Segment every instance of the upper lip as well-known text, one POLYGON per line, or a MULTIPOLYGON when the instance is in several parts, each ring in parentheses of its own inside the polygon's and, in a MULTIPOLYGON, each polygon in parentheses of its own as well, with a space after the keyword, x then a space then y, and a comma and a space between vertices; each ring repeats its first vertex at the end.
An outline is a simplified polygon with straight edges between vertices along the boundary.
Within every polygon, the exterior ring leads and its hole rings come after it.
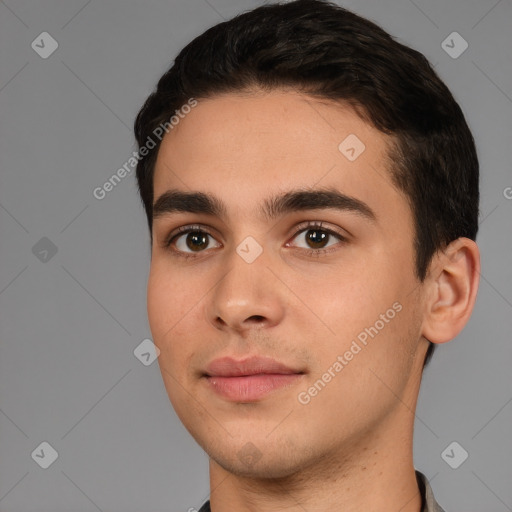
POLYGON ((260 374, 291 374, 304 373, 301 371, 295 370, 269 357, 254 356, 240 360, 228 356, 216 359, 207 366, 205 372, 207 376, 228 377, 246 376, 260 374))

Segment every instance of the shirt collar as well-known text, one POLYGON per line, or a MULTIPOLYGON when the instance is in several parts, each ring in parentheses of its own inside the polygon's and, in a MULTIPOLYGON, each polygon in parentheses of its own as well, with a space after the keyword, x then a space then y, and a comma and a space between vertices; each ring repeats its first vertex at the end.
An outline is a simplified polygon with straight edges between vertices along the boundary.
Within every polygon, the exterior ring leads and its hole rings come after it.
POLYGON ((420 471, 416 470, 416 476, 421 495, 422 495, 422 508, 421 512, 444 512, 444 511, 437 502, 434 497, 432 489, 426 477, 420 471))
MULTIPOLYGON (((416 470, 416 476, 419 488, 422 498, 422 508, 421 512, 444 512, 444 511, 435 500, 432 489, 426 477, 420 471, 416 470)), ((209 500, 203 504, 199 512, 210 512, 209 500)))

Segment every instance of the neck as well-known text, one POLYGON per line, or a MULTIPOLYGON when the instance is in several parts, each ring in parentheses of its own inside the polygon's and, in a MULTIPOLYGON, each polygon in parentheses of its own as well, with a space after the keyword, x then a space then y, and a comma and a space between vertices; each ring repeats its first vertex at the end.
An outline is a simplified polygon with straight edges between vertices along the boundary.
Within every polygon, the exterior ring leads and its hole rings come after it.
POLYGON ((253 478, 232 474, 210 459, 210 485, 211 491, 210 504, 212 512, 227 512, 234 510, 241 512, 271 512, 281 510, 307 512, 334 510, 349 512, 365 510, 384 512, 420 512, 422 503, 412 459, 412 435, 408 435, 396 424, 392 432, 393 443, 383 442, 383 437, 374 435, 360 440, 356 446, 351 446, 350 453, 339 451, 285 477, 275 479, 253 478))

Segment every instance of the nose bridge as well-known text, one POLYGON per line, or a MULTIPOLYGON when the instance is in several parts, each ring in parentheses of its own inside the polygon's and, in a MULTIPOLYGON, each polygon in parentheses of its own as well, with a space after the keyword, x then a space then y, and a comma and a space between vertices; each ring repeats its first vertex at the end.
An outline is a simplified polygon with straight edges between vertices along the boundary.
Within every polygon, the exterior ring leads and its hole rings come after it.
POLYGON ((279 319, 282 314, 282 304, 279 298, 279 290, 273 274, 267 268, 271 263, 269 255, 259 243, 252 237, 247 237, 229 252, 224 255, 226 272, 216 286, 212 294, 209 310, 210 321, 216 326, 231 327, 238 330, 256 324, 274 325, 279 319))
POLYGON ((222 300, 225 306, 234 308, 256 303, 263 290, 259 289, 266 283, 265 274, 269 272, 266 268, 267 262, 267 255, 262 246, 258 244, 261 249, 257 255, 255 252, 255 243, 248 240, 244 240, 226 256, 226 266, 231 270, 219 284, 217 289, 218 295, 217 300, 222 300))

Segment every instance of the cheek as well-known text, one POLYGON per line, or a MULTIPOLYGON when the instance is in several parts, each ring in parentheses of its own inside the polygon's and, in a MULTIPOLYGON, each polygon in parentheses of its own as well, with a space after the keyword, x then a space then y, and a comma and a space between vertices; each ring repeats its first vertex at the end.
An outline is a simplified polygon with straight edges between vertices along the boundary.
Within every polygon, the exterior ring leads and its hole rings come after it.
POLYGON ((315 288, 310 286, 314 283, 302 281, 300 297, 308 297, 304 301, 318 317, 318 327, 327 333, 330 340, 324 344, 325 355, 335 356, 349 350, 355 340, 362 348, 357 358, 363 365, 382 358, 388 367, 400 366, 403 353, 408 353, 417 336, 416 330, 411 335, 415 314, 411 292, 415 283, 412 277, 412 270, 392 264, 392 258, 380 258, 366 260, 364 265, 356 265, 347 269, 340 268, 332 273, 328 279, 317 279, 315 288))
POLYGON ((336 375, 314 401, 315 414, 339 417, 342 423, 349 415, 356 425, 363 427, 370 417, 377 418, 396 405, 403 393, 410 375, 413 360, 412 356, 418 329, 411 308, 403 308, 398 312, 386 315, 387 308, 377 308, 369 302, 366 307, 372 312, 357 316, 353 315, 354 320, 346 327, 340 321, 337 338, 325 348, 315 366, 310 385, 315 385, 318 379, 325 381, 325 374, 330 371, 336 375), (342 369, 336 369, 336 361, 341 362, 342 369), (387 323, 379 317, 381 313, 385 315, 387 323))
POLYGON ((194 330, 190 328, 190 322, 197 316, 201 294, 192 284, 196 281, 184 281, 182 273, 165 271, 152 263, 148 280, 147 291, 147 310, 149 323, 154 342, 161 352, 161 358, 170 362, 175 366, 177 361, 182 360, 188 355, 181 348, 191 346, 191 343, 182 343, 193 335, 194 330))
POLYGON ((183 415, 187 408, 187 399, 191 391, 183 391, 189 387, 190 377, 189 373, 191 366, 190 362, 194 355, 199 335, 192 325, 197 324, 198 306, 198 298, 203 295, 194 290, 192 286, 187 286, 183 279, 178 272, 169 272, 160 268, 152 263, 147 288, 147 301, 148 319, 153 341, 160 351, 158 362, 165 387, 170 400, 179 417, 184 421, 183 415))
POLYGON ((356 336, 361 329, 378 319, 378 315, 385 312, 397 298, 391 300, 393 293, 388 284, 376 279, 369 264, 363 265, 356 264, 351 266, 333 268, 332 272, 328 272, 310 279, 294 279, 300 284, 300 288, 295 288, 304 305, 309 309, 308 315, 319 328, 339 340, 341 345, 352 336, 356 336), (311 312, 315 313, 314 317, 311 312))
POLYGON ((170 317, 175 315, 175 309, 170 307, 170 302, 172 295, 172 291, 175 286, 168 276, 159 271, 157 266, 152 261, 147 287, 147 305, 148 319, 152 333, 155 338, 160 338, 163 334, 165 328, 169 329, 171 327, 173 318, 170 317))

